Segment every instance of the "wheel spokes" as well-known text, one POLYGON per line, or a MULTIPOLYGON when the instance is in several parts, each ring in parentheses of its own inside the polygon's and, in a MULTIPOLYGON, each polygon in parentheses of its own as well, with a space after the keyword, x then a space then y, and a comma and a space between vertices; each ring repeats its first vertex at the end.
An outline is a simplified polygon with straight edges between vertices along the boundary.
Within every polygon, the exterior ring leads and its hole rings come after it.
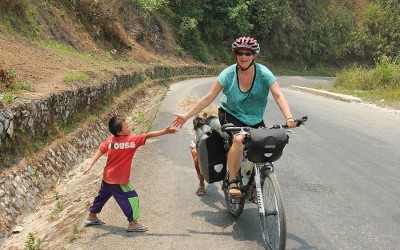
POLYGON ((277 200, 275 195, 275 191, 271 183, 267 177, 264 182, 263 189, 263 200, 264 204, 265 214, 264 218, 262 218, 262 227, 264 240, 269 249, 275 249, 279 247, 280 237, 280 233, 279 212, 277 200))

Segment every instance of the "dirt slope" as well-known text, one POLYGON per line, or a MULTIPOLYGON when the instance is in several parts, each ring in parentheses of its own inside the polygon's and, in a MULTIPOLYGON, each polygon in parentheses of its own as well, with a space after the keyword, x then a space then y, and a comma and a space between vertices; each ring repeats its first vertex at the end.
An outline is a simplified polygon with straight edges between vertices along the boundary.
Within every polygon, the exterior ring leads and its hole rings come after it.
MULTIPOLYGON (((163 61, 162 57, 153 55, 149 52, 145 52, 149 56, 145 56, 143 61, 138 61, 133 58, 121 58, 111 59, 100 56, 95 57, 89 56, 85 56, 84 52, 79 54, 76 52, 64 51, 54 48, 46 48, 33 44, 27 42, 22 39, 16 40, 11 40, 0 36, 0 69, 6 70, 13 69, 16 74, 16 82, 27 82, 34 86, 34 91, 17 90, 13 90, 17 95, 27 98, 39 98, 52 93, 74 88, 78 82, 69 81, 65 81, 64 78, 75 75, 79 72, 83 72, 92 78, 83 84, 92 84, 111 74, 121 72, 130 72, 134 70, 139 70, 150 66, 154 63, 147 62, 148 58, 154 57, 155 62, 163 61)), ((143 55, 145 51, 139 48, 129 53, 143 55)), ((177 65, 178 59, 172 59, 167 62, 171 65, 177 65)), ((187 64, 184 62, 178 64, 187 64)))
MULTIPOLYGON (((87 0, 66 3, 62 5, 56 2, 40 1, 29 2, 15 6, 7 12, 12 23, 14 11, 35 15, 35 23, 19 29, 27 29, 38 30, 33 37, 19 35, 18 28, 12 29, 7 28, 5 22, 0 22, 0 70, 14 69, 17 77, 15 81, 28 83, 34 86, 34 91, 14 91, 18 95, 29 98, 39 98, 50 93, 73 88, 79 81, 65 81, 66 77, 82 72, 90 76, 90 80, 86 80, 83 84, 92 84, 111 73, 125 72, 150 67, 155 64, 179 65, 194 64, 194 60, 176 56, 176 46, 173 33, 168 24, 159 17, 154 15, 144 16, 140 10, 120 1, 88 1, 87 0), (36 10, 29 13, 29 9, 36 10)), ((15 22, 15 26, 20 26, 26 24, 22 22, 15 22)), ((0 87, 0 91, 8 91, 6 89, 0 87)))

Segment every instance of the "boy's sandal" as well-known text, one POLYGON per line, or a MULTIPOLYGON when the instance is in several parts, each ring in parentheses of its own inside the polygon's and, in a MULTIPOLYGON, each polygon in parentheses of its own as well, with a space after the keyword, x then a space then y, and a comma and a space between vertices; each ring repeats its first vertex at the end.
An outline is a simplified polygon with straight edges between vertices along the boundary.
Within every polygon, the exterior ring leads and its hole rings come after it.
POLYGON ((130 232, 144 232, 148 231, 148 228, 144 225, 137 223, 137 221, 131 221, 130 220, 129 225, 133 225, 137 224, 137 226, 133 228, 129 228, 128 226, 128 229, 125 231, 130 232))
POLYGON ((104 222, 97 218, 98 219, 92 220, 85 220, 84 223, 85 224, 88 226, 95 225, 101 225, 105 224, 104 222))
POLYGON ((228 192, 229 196, 240 197, 242 194, 239 187, 237 183, 240 181, 236 180, 232 180, 234 181, 229 181, 228 183, 229 187, 228 188, 228 192), (229 192, 232 190, 237 190, 239 191, 238 193, 234 192, 236 193, 229 192))
POLYGON ((205 187, 198 187, 198 188, 195 194, 198 196, 202 196, 205 195, 205 187))
POLYGON ((130 232, 145 232, 149 230, 143 225, 140 224, 134 228, 130 229, 129 228, 125 231, 130 232))

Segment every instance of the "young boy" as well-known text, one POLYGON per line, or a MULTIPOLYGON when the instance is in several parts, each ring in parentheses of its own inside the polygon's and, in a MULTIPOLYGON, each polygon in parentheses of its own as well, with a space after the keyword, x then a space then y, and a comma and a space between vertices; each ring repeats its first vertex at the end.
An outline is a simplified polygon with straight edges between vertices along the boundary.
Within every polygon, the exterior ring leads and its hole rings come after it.
POLYGON ((131 135, 131 130, 127 121, 123 117, 115 116, 109 120, 109 130, 112 134, 109 138, 102 143, 83 173, 87 173, 101 156, 106 153, 108 154, 107 161, 104 168, 103 177, 100 189, 92 205, 89 209, 89 214, 86 221, 83 222, 87 225, 100 225, 105 223, 96 216, 101 210, 110 197, 113 196, 123 211, 129 222, 127 231, 132 232, 143 232, 148 230, 146 226, 139 224, 137 221, 139 214, 139 200, 138 195, 129 180, 132 161, 134 154, 139 147, 145 144, 146 139, 178 132, 176 128, 167 127, 163 130, 156 131, 135 135, 131 135))

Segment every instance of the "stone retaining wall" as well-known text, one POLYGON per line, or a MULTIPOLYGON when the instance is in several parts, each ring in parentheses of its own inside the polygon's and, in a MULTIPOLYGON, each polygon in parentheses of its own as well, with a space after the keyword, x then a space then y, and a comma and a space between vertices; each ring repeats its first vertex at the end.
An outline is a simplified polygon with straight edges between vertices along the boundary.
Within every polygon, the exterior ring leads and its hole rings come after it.
POLYGON ((191 66, 174 68, 165 66, 156 66, 143 72, 134 72, 129 75, 115 76, 107 82, 97 87, 81 87, 73 91, 67 91, 57 94, 52 94, 42 100, 15 99, 10 109, 6 109, 0 106, 0 150, 4 145, 5 141, 10 137, 12 133, 18 131, 15 136, 21 136, 24 134, 31 139, 39 138, 47 136, 55 122, 65 123, 69 122, 74 114, 83 110, 89 109, 95 105, 101 103, 112 95, 116 95, 125 89, 132 87, 141 82, 146 78, 163 80, 178 76, 203 76, 217 73, 218 67, 197 67, 191 66))
MULTIPOLYGON (((99 145, 101 139, 109 134, 107 124, 108 117, 101 120, 100 115, 88 128, 76 131, 61 142, 54 143, 46 149, 42 150, 42 154, 28 163, 21 163, 17 166, 6 169, 0 173, 0 245, 11 232, 18 216, 32 211, 40 199, 42 192, 56 185, 61 175, 80 163, 93 149, 99 145)), ((219 69, 204 67, 182 67, 178 68, 164 67, 155 67, 143 72, 133 72, 132 74, 112 77, 109 81, 102 84, 98 87, 90 87, 80 88, 75 91, 68 91, 57 94, 53 94, 41 100, 27 100, 19 101, 17 105, 12 105, 11 110, 0 105, 0 151, 3 142, 15 138, 21 130, 33 140, 49 134, 48 129, 57 121, 67 121, 76 113, 97 105, 110 96, 110 92, 116 95, 125 89, 130 88, 141 82, 146 78, 155 79, 160 83, 174 77, 181 77, 185 78, 197 76, 215 75, 219 69), (15 130, 11 138, 12 130, 15 130)), ((125 102, 112 109, 120 113, 133 106, 139 95, 143 97, 144 93, 134 93, 135 98, 130 98, 125 102)))
POLYGON ((11 135, 13 134, 13 124, 14 116, 12 111, 4 109, 0 102, 0 147, 1 149, 2 141, 9 140, 11 135))

